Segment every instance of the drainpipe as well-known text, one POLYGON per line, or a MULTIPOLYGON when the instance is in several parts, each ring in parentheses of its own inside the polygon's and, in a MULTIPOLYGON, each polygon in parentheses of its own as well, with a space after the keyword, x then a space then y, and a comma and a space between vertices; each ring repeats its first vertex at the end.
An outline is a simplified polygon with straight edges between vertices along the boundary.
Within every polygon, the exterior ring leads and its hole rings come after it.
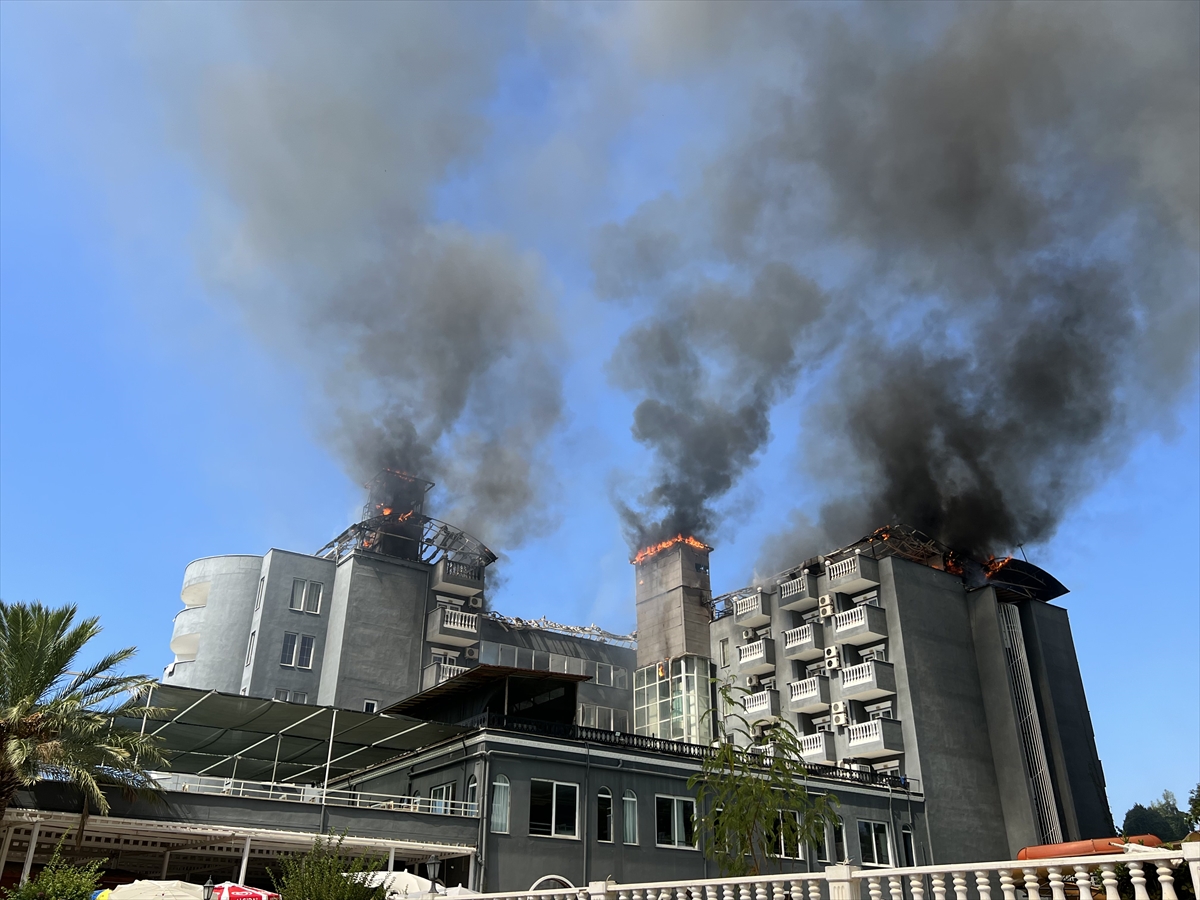
POLYGON ((479 823, 476 855, 477 863, 475 884, 471 885, 471 889, 483 893, 483 886, 485 882, 486 850, 490 817, 491 794, 490 769, 490 750, 486 749, 481 752, 484 759, 483 777, 478 796, 479 823))
POLYGON ((582 819, 581 835, 583 847, 583 866, 584 876, 582 880, 582 884, 588 884, 590 880, 590 851, 587 825, 589 820, 590 802, 590 744, 585 741, 585 760, 584 795, 581 799, 582 819))

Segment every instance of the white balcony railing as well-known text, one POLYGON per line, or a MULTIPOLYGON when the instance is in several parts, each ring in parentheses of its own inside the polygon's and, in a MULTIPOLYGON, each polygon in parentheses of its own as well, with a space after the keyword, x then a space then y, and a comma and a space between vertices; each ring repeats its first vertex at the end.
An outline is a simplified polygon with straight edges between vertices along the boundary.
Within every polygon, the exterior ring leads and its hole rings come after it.
POLYGON ((819 695, 820 691, 820 686, 817 678, 813 677, 799 681, 790 683, 790 697, 792 701, 799 701, 807 697, 819 695))
POLYGON ((771 691, 761 691, 761 692, 744 695, 742 699, 742 703, 744 710, 748 713, 753 713, 769 711, 771 707, 771 691))
POLYGON ((826 733, 822 732, 818 732, 813 734, 803 736, 800 741, 802 753, 816 753, 824 751, 826 733))
POLYGON ((843 577, 853 574, 857 571, 858 565, 858 556, 854 555, 826 567, 826 577, 831 582, 843 577))
POLYGON ((440 684, 467 671, 468 667, 454 665, 452 664, 444 663, 439 665, 437 683, 440 684))
POLYGON ((762 593, 757 593, 747 597, 736 599, 734 605, 735 619, 736 617, 759 612, 761 609, 762 593))
POLYGON ((834 623, 835 631, 840 631, 854 627, 867 624, 867 615, 866 608, 862 606, 858 606, 854 608, 834 615, 834 623))
POLYGON ((847 740, 850 745, 880 740, 882 739, 882 725, 880 720, 875 719, 868 722, 851 725, 847 730, 847 740))
POLYGON ((841 681, 843 686, 849 686, 871 681, 874 676, 874 670, 872 662, 861 663, 861 664, 843 669, 841 675, 841 681))
POLYGON ((806 643, 811 643, 813 640, 813 629, 812 625, 805 625, 783 632, 785 650, 806 643))
POLYGON ((328 789, 316 786, 231 779, 178 773, 157 773, 152 773, 153 779, 164 791, 219 796, 228 796, 252 799, 334 806, 468 817, 477 817, 479 804, 400 795, 393 795, 328 789))
POLYGON ((748 644, 737 647, 739 664, 741 664, 764 657, 766 652, 764 640, 759 640, 748 644))
POLYGON ((468 613, 455 609, 445 608, 443 612, 442 623, 443 627, 475 633, 478 631, 478 614, 468 613))

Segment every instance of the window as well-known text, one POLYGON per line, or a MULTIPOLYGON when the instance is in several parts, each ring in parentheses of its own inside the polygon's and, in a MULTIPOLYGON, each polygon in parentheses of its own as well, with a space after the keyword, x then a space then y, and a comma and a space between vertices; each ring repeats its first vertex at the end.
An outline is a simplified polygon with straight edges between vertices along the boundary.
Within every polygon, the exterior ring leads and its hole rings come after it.
POLYGON ((306 591, 304 611, 310 614, 319 614, 323 585, 316 582, 309 582, 306 591))
POLYGON ((290 695, 288 690, 281 689, 277 689, 274 695, 274 699, 285 702, 289 700, 290 695))
POLYGON ((795 838, 795 834, 790 836, 785 833, 783 826, 785 815, 792 815, 797 831, 800 826, 800 814, 794 811, 789 812, 780 810, 774 828, 774 853, 781 858, 800 859, 804 858, 801 845, 795 838))
POLYGON ((306 582, 302 579, 294 579, 292 592, 288 607, 292 610, 299 611, 303 609, 306 582))
POLYGON ((252 661, 254 649, 256 634, 257 633, 252 631, 249 637, 246 655, 245 666, 249 666, 252 661))
POLYGON ((376 713, 378 704, 377 700, 367 699, 363 703, 363 711, 367 713, 376 713))
POLYGON ((597 663, 597 670, 595 683, 602 686, 612 686, 613 682, 613 668, 610 664, 602 663, 597 663))
POLYGON ((613 842, 613 805, 611 792, 606 788, 602 788, 598 791, 597 804, 597 841, 604 842, 613 842))
POLYGON ((284 635, 280 661, 281 666, 295 666, 296 649, 298 638, 298 634, 285 632, 284 635))
POLYGON ((858 826, 861 858, 863 865, 876 865, 889 866, 891 862, 887 823, 859 821, 858 826))
POLYGON ((695 849, 694 820, 694 800, 687 798, 655 796, 656 842, 658 846, 666 846, 695 849))
POLYGON ((631 790, 625 790, 623 797, 623 840, 626 845, 638 845, 637 801, 636 794, 631 790))
POLYGON ((468 779, 466 793, 466 802, 468 805, 468 813, 471 815, 477 815, 478 791, 478 781, 475 775, 472 774, 468 779))
POLYGON ((629 729, 629 718, 627 710, 615 710, 613 712, 613 730, 622 733, 628 733, 629 729))
POLYGON ((529 822, 530 834, 540 836, 577 837, 577 809, 578 785, 535 779, 531 781, 529 822))
POLYGON ((901 840, 901 844, 904 860, 903 865, 906 867, 913 867, 916 865, 915 856, 915 851, 912 828, 906 825, 902 827, 901 840))
POLYGON ((293 691, 291 695, 291 702, 299 704, 307 704, 307 693, 305 692, 293 691))
POLYGON ((449 811, 449 803, 454 800, 455 782, 450 782, 433 787, 430 791, 430 808, 432 813, 437 814, 447 814, 449 811))
POLYGON ((628 674, 626 669, 623 667, 616 667, 614 670, 614 683, 617 688, 623 690, 627 690, 627 678, 628 674))
POLYGON ((310 669, 312 665, 313 652, 315 643, 315 637, 310 635, 301 635, 299 645, 299 657, 297 661, 298 668, 310 669))
POLYGON ((729 638, 722 638, 719 643, 719 659, 721 667, 729 667, 729 638))
POLYGON ((265 577, 261 577, 259 582, 254 605, 254 609, 257 610, 261 608, 265 587, 265 577))
POLYGON ((844 826, 843 822, 838 822, 827 830, 826 840, 822 846, 819 861, 825 863, 838 863, 846 860, 844 826))
POLYGON ((493 783, 493 795, 491 813, 491 832, 496 833, 507 834, 509 829, 510 784, 508 778, 503 775, 497 775, 493 783))

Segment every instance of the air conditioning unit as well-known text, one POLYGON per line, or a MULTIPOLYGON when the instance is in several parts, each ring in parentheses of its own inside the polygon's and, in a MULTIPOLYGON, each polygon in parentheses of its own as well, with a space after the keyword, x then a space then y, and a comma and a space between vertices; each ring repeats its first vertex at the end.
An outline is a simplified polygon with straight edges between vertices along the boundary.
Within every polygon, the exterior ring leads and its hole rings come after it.
POLYGON ((745 640, 750 640, 756 637, 756 632, 753 630, 747 629, 742 631, 742 638, 745 640))
POLYGON ((473 609, 482 609, 483 607, 484 599, 482 595, 478 595, 468 598, 468 606, 473 609))
POLYGON ((839 656, 838 647, 830 647, 825 649, 824 654, 826 658, 834 658, 839 656))
POLYGON ((466 659, 471 660, 477 660, 479 655, 479 649, 475 647, 467 647, 464 653, 466 659))
POLYGON ((827 670, 833 670, 841 668, 841 660, 835 656, 834 657, 830 657, 825 660, 825 666, 827 670))
POLYGON ((752 688, 757 687, 761 684, 761 680, 758 675, 751 674, 746 677, 747 686, 752 688))
POLYGON ((832 723, 836 726, 849 726, 849 716, 845 713, 839 713, 832 716, 832 723))
POLYGON ((833 701, 831 705, 831 709, 834 714, 841 714, 847 712, 847 705, 845 701, 842 701, 833 701))
POLYGON ((833 595, 822 595, 819 599, 819 614, 822 618, 834 616, 835 612, 835 605, 833 595))

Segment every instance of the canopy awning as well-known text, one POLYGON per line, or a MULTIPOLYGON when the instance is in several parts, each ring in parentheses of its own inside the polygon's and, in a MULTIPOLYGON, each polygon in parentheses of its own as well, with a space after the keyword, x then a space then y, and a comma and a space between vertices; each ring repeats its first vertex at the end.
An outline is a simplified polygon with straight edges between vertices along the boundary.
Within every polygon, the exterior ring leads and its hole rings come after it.
POLYGON ((429 722, 403 715, 380 714, 254 698, 168 685, 155 685, 146 706, 171 709, 166 719, 117 718, 121 726, 158 735, 169 770, 174 772, 263 781, 320 784, 328 777, 332 779, 465 732, 463 727, 429 722))

